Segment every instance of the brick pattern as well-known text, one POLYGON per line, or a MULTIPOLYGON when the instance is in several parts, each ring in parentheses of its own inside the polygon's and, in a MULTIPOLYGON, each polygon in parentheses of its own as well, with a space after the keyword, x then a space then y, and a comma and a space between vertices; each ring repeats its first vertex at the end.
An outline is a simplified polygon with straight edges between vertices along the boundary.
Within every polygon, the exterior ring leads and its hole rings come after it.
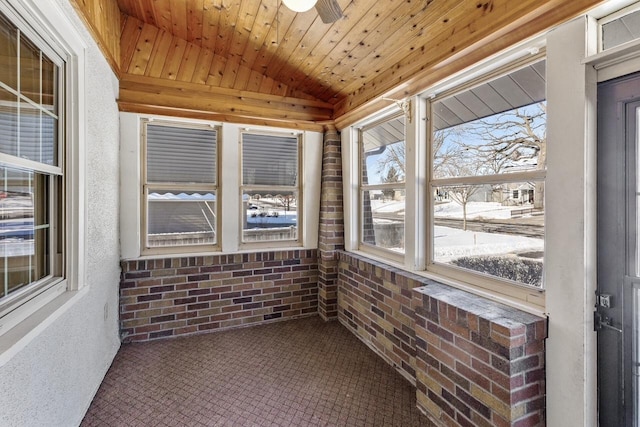
POLYGON ((200 256, 146 260, 121 261, 122 273, 120 288, 120 312, 121 332, 125 341, 145 341, 154 339, 270 322, 284 319, 316 314, 318 310, 318 275, 317 250, 290 250, 226 255, 200 256))
POLYGON ((337 298, 338 264, 338 251, 344 250, 344 228, 341 150, 341 140, 335 128, 328 127, 324 136, 321 184, 321 193, 319 223, 319 241, 318 262, 319 278, 318 283, 319 293, 318 298, 319 302, 318 311, 321 317, 325 320, 337 318, 338 310, 337 298))
POLYGON ((521 427, 545 425, 545 356, 546 320, 499 304, 484 300, 465 292, 432 283, 414 293, 414 307, 416 314, 416 347, 417 405, 435 421, 447 425, 488 427, 514 426, 521 427))
POLYGON ((127 426, 198 427, 213 426, 224 427, 429 427, 433 426, 416 407, 415 388, 337 322, 325 322, 317 316, 302 319, 208 334, 124 345, 120 349, 82 423, 81 427, 127 426))
POLYGON ((406 272, 355 254, 343 252, 340 256, 338 297, 339 311, 339 321, 377 352, 411 382, 415 384, 415 321, 412 306, 412 289, 424 285, 425 280, 406 272))

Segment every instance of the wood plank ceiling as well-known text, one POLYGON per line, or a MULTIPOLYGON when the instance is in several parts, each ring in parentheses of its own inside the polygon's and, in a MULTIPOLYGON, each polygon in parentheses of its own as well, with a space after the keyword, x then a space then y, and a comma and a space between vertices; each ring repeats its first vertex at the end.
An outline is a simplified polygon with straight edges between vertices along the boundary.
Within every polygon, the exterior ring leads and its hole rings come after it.
POLYGON ((598 4, 602 0, 338 0, 345 17, 332 24, 324 24, 315 12, 295 13, 274 0, 73 0, 121 79, 120 108, 125 111, 150 112, 303 128, 318 128, 333 121, 341 127, 381 106, 383 96, 401 98, 412 95, 452 73, 506 47, 569 19, 598 4))

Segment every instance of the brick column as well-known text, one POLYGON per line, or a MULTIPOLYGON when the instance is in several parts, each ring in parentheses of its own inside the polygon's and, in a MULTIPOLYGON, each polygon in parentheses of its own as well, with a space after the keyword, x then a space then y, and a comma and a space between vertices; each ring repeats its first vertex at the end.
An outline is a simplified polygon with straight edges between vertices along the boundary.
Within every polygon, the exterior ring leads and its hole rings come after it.
POLYGON ((344 227, 342 173, 341 142, 339 134, 333 126, 327 126, 325 130, 323 147, 319 228, 319 242, 318 261, 319 279, 318 310, 320 315, 324 320, 328 320, 337 318, 338 251, 344 250, 344 227))

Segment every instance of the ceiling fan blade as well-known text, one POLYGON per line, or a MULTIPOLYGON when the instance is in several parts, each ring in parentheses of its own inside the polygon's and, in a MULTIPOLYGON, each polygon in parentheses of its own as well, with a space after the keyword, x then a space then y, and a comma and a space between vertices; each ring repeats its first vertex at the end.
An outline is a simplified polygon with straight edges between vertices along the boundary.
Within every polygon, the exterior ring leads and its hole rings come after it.
POLYGON ((318 0, 315 5, 318 14, 324 23, 333 23, 340 19, 343 15, 342 11, 337 1, 338 0, 318 0))

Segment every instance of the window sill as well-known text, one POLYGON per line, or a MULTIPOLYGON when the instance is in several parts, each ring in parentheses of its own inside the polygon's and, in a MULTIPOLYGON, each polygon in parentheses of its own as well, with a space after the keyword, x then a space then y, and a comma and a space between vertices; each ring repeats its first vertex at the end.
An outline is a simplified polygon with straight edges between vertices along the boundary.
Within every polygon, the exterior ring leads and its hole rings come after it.
POLYGON ((88 292, 88 287, 84 287, 78 291, 66 291, 30 315, 25 319, 3 334, 0 338, 0 368, 7 363, 48 327, 88 292))
POLYGON ((530 290, 514 286, 513 289, 513 294, 518 296, 509 295, 470 283, 457 280, 430 271, 420 270, 412 270, 408 268, 402 263, 367 252, 360 250, 350 250, 345 252, 354 254, 358 256, 382 263, 401 270, 406 273, 430 280, 468 292, 492 301, 498 302, 511 307, 537 316, 546 317, 546 313, 544 305, 544 291, 530 290), (540 295, 537 299, 542 300, 543 304, 538 304, 526 299, 526 294, 533 293, 540 295))
POLYGON ((200 257, 209 256, 232 255, 237 254, 282 251, 311 250, 317 249, 317 247, 306 246, 302 245, 281 245, 283 246, 265 244, 264 246, 260 246, 242 247, 232 251, 227 250, 193 252, 169 252, 161 254, 149 254, 145 253, 135 257, 128 257, 122 258, 122 261, 149 260, 173 258, 200 257))

